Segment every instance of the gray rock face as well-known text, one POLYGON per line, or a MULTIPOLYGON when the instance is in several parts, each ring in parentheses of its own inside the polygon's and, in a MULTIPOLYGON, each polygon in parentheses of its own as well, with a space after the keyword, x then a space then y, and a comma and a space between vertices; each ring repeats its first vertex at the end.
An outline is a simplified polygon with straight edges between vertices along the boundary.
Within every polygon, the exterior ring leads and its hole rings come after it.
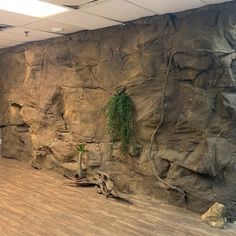
POLYGON ((232 160, 236 157, 236 149, 235 145, 229 143, 226 139, 217 137, 209 137, 205 140, 202 140, 197 144, 193 151, 189 151, 181 152, 170 150, 163 150, 159 151, 158 155, 163 159, 176 164, 185 168, 193 172, 198 173, 202 175, 207 175, 213 178, 217 176, 223 169, 227 167, 232 160))
POLYGON ((174 18, 169 15, 151 17, 132 22, 124 26, 119 26, 93 31, 86 31, 63 37, 1 51, 0 64, 0 125, 2 129, 2 156, 9 158, 16 158, 30 163, 34 168, 54 170, 71 178, 77 169, 75 144, 85 143, 82 166, 83 170, 91 171, 96 168, 102 168, 111 175, 120 189, 127 192, 146 194, 166 199, 175 204, 184 205, 182 197, 176 192, 170 191, 154 178, 148 158, 150 139, 160 119, 162 93, 166 71, 172 53, 177 52, 172 60, 168 79, 164 118, 164 124, 157 138, 158 150, 153 152, 158 174, 168 182, 187 192, 187 208, 199 212, 205 212, 213 202, 217 201, 226 205, 229 219, 235 220, 236 216, 236 73, 236 53, 234 52, 236 43, 236 1, 207 7, 201 9, 176 14, 174 18), (122 156, 118 144, 113 145, 107 131, 105 108, 110 97, 119 87, 124 87, 133 100, 135 107, 135 145, 131 147, 127 156, 122 156), (231 53, 219 53, 211 51, 222 51, 231 53), (200 52, 195 50, 206 50, 200 52))

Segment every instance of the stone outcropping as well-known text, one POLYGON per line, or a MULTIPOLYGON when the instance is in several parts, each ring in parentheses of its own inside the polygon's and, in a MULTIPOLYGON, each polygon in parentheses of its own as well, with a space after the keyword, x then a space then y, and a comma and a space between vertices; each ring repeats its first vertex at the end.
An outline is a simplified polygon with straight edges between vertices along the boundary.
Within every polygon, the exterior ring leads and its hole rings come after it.
POLYGON ((2 129, 2 156, 29 162, 34 168, 55 170, 67 176, 72 176, 77 169, 75 144, 85 143, 86 151, 83 155, 83 169, 89 171, 100 167, 112 176, 118 188, 123 191, 150 195, 155 197, 164 198, 173 203, 187 207, 198 212, 203 212, 215 201, 223 203, 229 212, 227 217, 231 220, 236 219, 236 81, 236 2, 227 3, 181 13, 147 18, 119 26, 93 31, 86 31, 47 41, 29 44, 1 51, 0 64, 0 125, 2 129), (118 144, 113 145, 107 132, 105 111, 107 102, 113 93, 120 87, 124 87, 133 100, 135 107, 135 143, 126 157, 122 156, 118 144), (173 52, 179 52, 173 56, 167 86, 167 98, 165 104, 164 123, 157 138, 158 150, 153 152, 158 172, 167 182, 184 190, 188 196, 186 204, 181 194, 169 190, 157 181, 152 172, 148 157, 151 136, 160 119, 162 90, 169 61, 173 52))

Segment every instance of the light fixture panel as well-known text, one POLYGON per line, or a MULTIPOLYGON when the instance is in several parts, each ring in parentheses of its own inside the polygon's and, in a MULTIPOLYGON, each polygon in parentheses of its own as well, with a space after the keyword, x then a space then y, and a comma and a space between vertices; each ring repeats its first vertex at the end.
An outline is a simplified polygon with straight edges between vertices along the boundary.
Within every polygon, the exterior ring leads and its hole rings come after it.
POLYGON ((40 18, 62 13, 69 11, 69 9, 64 7, 55 5, 50 3, 43 2, 38 0, 0 0, 0 10, 9 11, 7 12, 12 12, 29 16, 38 17, 40 18))

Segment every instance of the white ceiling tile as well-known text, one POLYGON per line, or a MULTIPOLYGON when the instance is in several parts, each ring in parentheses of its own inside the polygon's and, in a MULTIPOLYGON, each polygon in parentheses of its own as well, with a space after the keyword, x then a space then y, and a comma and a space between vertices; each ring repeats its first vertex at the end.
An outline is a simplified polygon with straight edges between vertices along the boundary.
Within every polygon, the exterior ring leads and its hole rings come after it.
POLYGON ((124 22, 134 20, 142 17, 154 15, 155 13, 151 11, 124 1, 122 0, 106 0, 104 1, 99 1, 89 5, 81 8, 82 11, 96 15, 105 17, 111 19, 112 19, 124 22))
POLYGON ((112 26, 120 24, 120 22, 114 21, 100 17, 96 16, 83 12, 79 10, 77 10, 64 14, 50 17, 47 19, 57 22, 67 24, 80 27, 83 28, 92 30, 93 29, 103 28, 105 27, 112 26))
POLYGON ((18 26, 28 24, 33 22, 38 21, 38 18, 24 15, 10 12, 2 10, 0 10, 0 23, 2 24, 6 24, 14 26, 18 26))
POLYGON ((48 20, 40 20, 40 21, 30 24, 24 27, 35 30, 40 31, 55 33, 55 31, 57 28, 59 32, 61 28, 62 30, 62 31, 58 33, 65 34, 67 34, 72 33, 83 30, 85 29, 77 26, 74 26, 61 23, 48 20))
MULTIPOLYGON (((93 0, 40 0, 42 1, 52 3, 58 5, 82 5, 91 2, 93 2, 93 0)), ((141 6, 145 7, 145 5, 149 5, 151 1, 152 2, 159 4, 160 1, 156 0, 124 0, 124 1, 136 3, 141 6)), ((201 0, 199 1, 205 3, 209 4, 224 3, 222 2, 234 1, 232 0, 201 0)), ((188 5, 189 4, 194 3, 194 1, 192 0, 185 0, 187 1, 182 0, 178 1, 179 0, 175 0, 167 1, 163 0, 160 2, 167 2, 168 5, 171 1, 172 4, 175 4, 175 2, 181 2, 188 5)), ((98 0, 98 2, 101 2, 105 0, 103 0, 98 0)), ((147 8, 151 10, 153 9, 147 8)))
POLYGON ((6 41, 12 41, 19 42, 21 41, 17 41, 16 37, 15 40, 10 36, 12 35, 4 32, 6 31, 0 31, 0 42, 1 40, 6 41))
POLYGON ((0 40, 0 44, 3 45, 8 45, 9 44, 16 45, 22 43, 19 41, 15 41, 10 39, 4 38, 1 37, 0 40))
POLYGON ((61 35, 38 31, 29 29, 30 28, 24 28, 16 27, 4 31, 5 35, 4 37, 6 37, 6 34, 9 34, 9 39, 21 42, 27 42, 43 40, 50 38, 54 38, 59 36, 61 35), (28 32, 27 31, 29 32, 27 38, 24 32, 28 32))
POLYGON ((7 40, 0 38, 0 48, 5 48, 14 46, 22 44, 22 42, 17 42, 9 40, 7 40))
POLYGON ((177 12, 195 8, 205 5, 233 1, 231 0, 99 0, 95 2, 92 0, 41 0, 44 1, 59 5, 81 5, 86 4, 78 10, 71 10, 70 12, 53 16, 47 18, 41 19, 34 17, 24 15, 0 10, 0 24, 4 24, 19 27, 13 27, 0 32, 0 48, 10 47, 27 42, 33 41, 37 41, 60 36, 59 34, 51 33, 53 28, 62 28, 65 30, 61 33, 71 33, 85 29, 89 29, 91 30, 120 24, 120 22, 133 20, 141 17, 156 14, 154 13, 161 14, 177 12), (28 37, 25 36, 24 31, 29 31, 28 37), (115 20, 109 20, 111 19, 117 19, 115 20))
POLYGON ((82 5, 93 1, 91 0, 44 0, 42 1, 58 5, 75 5, 77 6, 82 5))
POLYGON ((151 10, 156 12, 158 14, 172 13, 182 11, 200 7, 204 5, 206 5, 200 0, 127 0, 127 2, 131 2, 135 4, 151 10))

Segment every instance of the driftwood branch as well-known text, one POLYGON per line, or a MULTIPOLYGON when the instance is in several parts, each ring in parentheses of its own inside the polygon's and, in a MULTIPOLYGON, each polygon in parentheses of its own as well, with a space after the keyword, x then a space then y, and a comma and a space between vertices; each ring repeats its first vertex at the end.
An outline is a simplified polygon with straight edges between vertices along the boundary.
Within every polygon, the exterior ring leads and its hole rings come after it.
POLYGON ((109 175, 104 172, 100 171, 97 171, 95 174, 88 176, 85 178, 76 178, 73 182, 69 183, 70 186, 85 187, 95 186, 97 190, 97 193, 105 195, 105 197, 109 198, 107 197, 119 198, 119 197, 116 192, 115 189, 113 181, 110 177, 109 175))
POLYGON ((98 171, 96 176, 96 180, 97 184, 96 183, 97 193, 105 195, 107 197, 118 197, 117 192, 116 194, 114 184, 113 182, 109 175, 103 172, 99 171, 98 171))
MULTIPOLYGON (((154 174, 159 181, 165 185, 170 189, 178 192, 182 194, 185 198, 185 200, 187 196, 186 192, 177 187, 174 186, 163 180, 159 175, 156 170, 156 165, 154 160, 154 156, 152 154, 153 146, 156 140, 156 138, 158 134, 158 132, 163 124, 164 120, 164 109, 166 97, 167 85, 170 71, 172 62, 173 59, 176 54, 187 53, 199 53, 222 54, 222 56, 227 56, 236 52, 236 48, 230 51, 220 50, 200 49, 188 49, 186 50, 180 50, 175 52, 171 54, 168 65, 167 70, 165 74, 164 84, 162 92, 161 101, 161 111, 160 120, 158 124, 151 137, 149 153, 148 157, 151 164, 152 170, 154 174)), ((157 152, 158 150, 158 145, 157 147, 157 152)))

